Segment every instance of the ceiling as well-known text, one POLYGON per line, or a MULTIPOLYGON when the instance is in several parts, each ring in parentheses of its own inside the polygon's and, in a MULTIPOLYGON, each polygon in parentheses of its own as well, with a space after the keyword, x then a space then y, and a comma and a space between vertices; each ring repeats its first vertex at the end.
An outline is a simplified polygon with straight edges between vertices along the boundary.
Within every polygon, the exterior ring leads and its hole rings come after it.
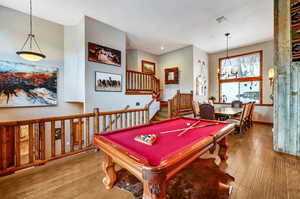
MULTIPOLYGON (((33 0, 33 15, 55 22, 65 25, 76 25, 80 20, 83 15, 89 16, 127 32, 128 43, 128 48, 143 50, 158 55, 189 45, 193 44, 210 53, 220 51, 225 49, 226 45, 224 33, 229 32, 233 34, 230 40, 230 48, 239 47, 273 39, 273 0, 165 0, 33 0), (221 24, 217 23, 216 18, 224 15, 227 19, 221 24), (164 50, 161 50, 161 46, 164 46, 164 50)), ((0 5, 28 13, 29 8, 29 0, 0 0, 0 5)))

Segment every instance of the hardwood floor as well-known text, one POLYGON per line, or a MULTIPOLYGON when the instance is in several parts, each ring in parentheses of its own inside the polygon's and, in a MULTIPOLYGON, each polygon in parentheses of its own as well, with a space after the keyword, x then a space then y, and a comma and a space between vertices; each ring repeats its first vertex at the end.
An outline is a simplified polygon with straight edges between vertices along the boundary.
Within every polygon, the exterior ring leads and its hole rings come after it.
MULTIPOLYGON (((272 126, 257 124, 244 135, 233 135, 229 136, 229 157, 227 165, 221 165, 229 174, 235 177, 235 184, 231 199, 300 199, 300 158, 277 153, 272 150, 272 126)), ((50 198, 61 199, 75 198, 98 199, 134 199, 129 193, 115 189, 109 190, 105 190, 102 181, 103 173, 101 169, 102 152, 89 152, 51 162, 43 166, 16 173, 16 174, 0 178, 0 199, 20 199, 20 198, 33 199, 41 198, 46 199, 50 198)), ((210 157, 207 153, 204 157, 210 157)))

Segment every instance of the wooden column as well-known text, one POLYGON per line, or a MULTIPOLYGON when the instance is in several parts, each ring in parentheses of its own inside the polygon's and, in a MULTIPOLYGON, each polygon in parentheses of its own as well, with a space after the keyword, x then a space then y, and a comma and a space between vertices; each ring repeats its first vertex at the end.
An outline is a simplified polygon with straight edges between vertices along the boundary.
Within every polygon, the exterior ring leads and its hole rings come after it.
POLYGON ((275 48, 274 61, 277 73, 274 86, 274 150, 294 155, 300 155, 300 96, 299 92, 300 82, 299 63, 292 63, 291 58, 291 16, 291 0, 274 0, 275 31, 274 29, 275 37, 274 44, 275 48))

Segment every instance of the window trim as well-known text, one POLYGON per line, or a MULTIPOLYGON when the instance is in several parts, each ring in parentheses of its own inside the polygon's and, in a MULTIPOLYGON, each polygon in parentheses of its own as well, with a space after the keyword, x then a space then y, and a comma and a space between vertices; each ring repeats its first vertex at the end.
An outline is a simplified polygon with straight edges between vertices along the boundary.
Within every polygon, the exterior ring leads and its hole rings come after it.
MULTIPOLYGON (((233 79, 226 79, 222 80, 219 78, 221 78, 219 74, 218 77, 218 84, 219 102, 221 102, 221 83, 228 82, 242 82, 255 81, 259 81, 260 83, 260 100, 259 104, 263 104, 263 64, 263 50, 258 50, 260 51, 254 51, 246 53, 234 55, 228 57, 229 59, 233 58, 240 57, 253 54, 259 54, 260 56, 260 76, 254 77, 237 78, 233 79)), ((219 58, 219 63, 218 68, 220 72, 221 70, 221 66, 222 60, 227 59, 227 57, 221 57, 223 58, 219 58)))

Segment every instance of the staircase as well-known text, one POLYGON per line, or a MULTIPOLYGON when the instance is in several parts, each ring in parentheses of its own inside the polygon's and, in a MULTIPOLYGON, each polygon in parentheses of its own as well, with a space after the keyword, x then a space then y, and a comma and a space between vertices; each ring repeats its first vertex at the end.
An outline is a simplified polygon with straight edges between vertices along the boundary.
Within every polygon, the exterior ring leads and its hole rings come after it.
POLYGON ((127 70, 126 73, 126 94, 129 95, 152 95, 153 99, 159 100, 160 94, 160 80, 157 78, 152 74, 129 70, 127 70))
POLYGON ((169 119, 168 112, 168 107, 166 106, 161 106, 161 107, 159 111, 154 117, 151 121, 153 122, 154 121, 158 121, 165 120, 169 119))

